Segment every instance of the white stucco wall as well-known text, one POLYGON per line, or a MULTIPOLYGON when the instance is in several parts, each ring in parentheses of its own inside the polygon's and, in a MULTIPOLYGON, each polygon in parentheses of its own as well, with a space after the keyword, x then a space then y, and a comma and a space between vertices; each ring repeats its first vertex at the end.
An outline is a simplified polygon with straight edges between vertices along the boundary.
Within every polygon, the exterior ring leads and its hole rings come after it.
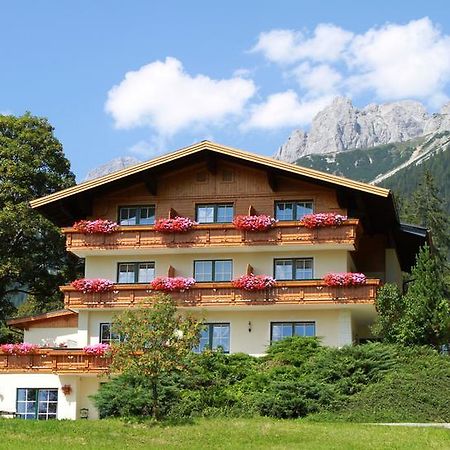
POLYGON ((68 348, 74 348, 78 347, 77 341, 78 331, 76 328, 34 328, 34 327, 24 331, 24 342, 27 342, 39 345, 57 346, 62 343, 66 343, 68 348))
POLYGON ((174 267, 176 276, 193 277, 194 260, 227 259, 233 259, 234 278, 246 273, 247 264, 252 265, 255 274, 262 274, 273 275, 273 269, 274 259, 281 258, 314 258, 314 278, 320 278, 328 272, 344 272, 348 270, 350 261, 347 250, 333 250, 283 251, 279 250, 269 252, 219 253, 206 253, 163 255, 141 254, 134 256, 88 256, 85 260, 85 278, 106 278, 116 282, 117 274, 117 263, 122 262, 155 261, 156 276, 167 276, 167 270, 170 265, 174 267))

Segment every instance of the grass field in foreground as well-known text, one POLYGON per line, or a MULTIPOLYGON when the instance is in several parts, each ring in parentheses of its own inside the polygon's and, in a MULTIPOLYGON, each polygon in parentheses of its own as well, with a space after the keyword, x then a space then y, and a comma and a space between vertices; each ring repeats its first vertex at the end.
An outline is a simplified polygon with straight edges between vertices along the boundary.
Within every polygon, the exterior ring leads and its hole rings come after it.
POLYGON ((274 449, 392 449, 450 449, 450 430, 443 429, 396 427, 343 423, 307 423, 300 420, 277 420, 266 418, 244 419, 222 419, 199 419, 190 424, 165 426, 161 425, 129 424, 116 420, 88 421, 29 421, 6 419, 0 420, 0 449, 29 450, 44 449, 48 450, 105 449, 109 450, 120 449, 202 449, 213 448, 236 449, 242 448, 249 449, 269 448, 274 449))

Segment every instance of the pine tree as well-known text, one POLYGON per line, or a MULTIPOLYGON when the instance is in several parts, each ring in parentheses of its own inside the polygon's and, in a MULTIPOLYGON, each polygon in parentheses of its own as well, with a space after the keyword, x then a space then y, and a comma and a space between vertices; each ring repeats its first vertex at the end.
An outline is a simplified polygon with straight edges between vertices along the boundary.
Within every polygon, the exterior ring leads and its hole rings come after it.
POLYGON ((439 191, 436 187, 432 176, 430 172, 426 171, 423 178, 417 190, 412 196, 411 201, 406 204, 407 214, 409 221, 430 229, 434 245, 440 256, 442 262, 448 259, 450 248, 450 221, 443 201, 440 197, 439 191))

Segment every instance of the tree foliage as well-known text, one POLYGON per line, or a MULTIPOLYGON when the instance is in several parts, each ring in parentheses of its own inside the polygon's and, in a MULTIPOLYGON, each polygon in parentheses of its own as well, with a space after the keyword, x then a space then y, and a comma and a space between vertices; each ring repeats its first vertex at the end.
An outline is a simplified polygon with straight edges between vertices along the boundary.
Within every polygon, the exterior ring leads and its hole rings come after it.
POLYGON ((387 342, 409 345, 430 345, 437 348, 450 341, 450 306, 448 292, 445 282, 440 258, 431 254, 429 247, 425 246, 420 251, 416 259, 416 264, 412 271, 410 284, 407 293, 402 295, 395 286, 388 284, 381 288, 377 296, 376 303, 378 317, 372 330, 387 342))
POLYGON ((33 199, 73 185, 76 180, 71 172, 69 161, 65 158, 61 143, 53 136, 53 129, 46 119, 33 116, 28 113, 20 117, 8 116, 0 116, 0 341, 7 339, 4 326, 6 318, 15 312, 10 300, 16 292, 25 292, 31 295, 37 311, 47 310, 50 303, 52 308, 61 298, 58 292, 58 285, 75 276, 76 260, 69 257, 65 251, 64 241, 57 228, 46 219, 29 207, 29 201, 33 199))
POLYGON ((200 331, 202 323, 192 317, 178 314, 176 306, 171 297, 167 295, 160 295, 151 308, 128 309, 115 317, 113 321, 113 330, 123 337, 121 342, 113 346, 113 358, 111 370, 132 376, 137 376, 141 375, 147 378, 152 390, 152 414, 154 418, 158 418, 159 402, 159 389, 162 377, 172 373, 186 368, 186 358, 191 352, 194 346, 198 344, 200 331))

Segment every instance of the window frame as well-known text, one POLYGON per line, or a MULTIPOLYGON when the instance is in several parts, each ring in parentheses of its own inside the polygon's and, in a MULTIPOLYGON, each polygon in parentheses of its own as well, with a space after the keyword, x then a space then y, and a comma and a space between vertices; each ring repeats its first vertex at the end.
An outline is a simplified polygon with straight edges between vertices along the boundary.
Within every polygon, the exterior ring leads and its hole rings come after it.
POLYGON ((58 419, 58 414, 59 392, 58 388, 38 387, 40 388, 28 387, 16 387, 16 400, 15 404, 16 408, 16 413, 19 418, 23 420, 54 420, 58 419), (36 391, 36 396, 34 402, 34 418, 22 417, 19 416, 23 415, 27 416, 30 415, 26 412, 22 414, 18 412, 18 404, 23 403, 26 405, 33 401, 24 400, 26 401, 20 400, 19 402, 19 394, 18 396, 20 390, 24 390, 26 391, 31 390, 36 391), (52 391, 56 392, 56 401, 39 402, 39 395, 40 391, 52 391), (39 413, 39 404, 44 402, 47 406, 47 409, 45 413, 39 413), (56 403, 56 412, 54 413, 49 413, 48 409, 48 405, 56 403), (45 414, 45 419, 40 419, 39 416, 41 414, 45 414), (49 414, 52 416, 49 418, 49 414))
MULTIPOLYGON (((117 283, 115 284, 145 284, 150 282, 148 281, 138 281, 139 275, 139 265, 142 264, 153 264, 153 268, 155 272, 156 270, 156 265, 155 261, 131 261, 129 262, 123 261, 117 263, 117 267, 116 276, 117 283), (120 266, 121 264, 125 264, 134 265, 134 282, 132 283, 120 283, 119 280, 120 270, 120 266)), ((153 274, 156 275, 156 273, 153 274)))
POLYGON ((314 258, 312 257, 298 257, 294 258, 274 258, 273 263, 273 278, 278 281, 295 281, 314 280, 314 271, 315 273, 314 266, 314 258), (277 261, 285 261, 288 260, 292 261, 292 278, 288 279, 277 279, 276 276, 276 265, 277 261), (299 260, 308 260, 312 262, 312 277, 310 278, 297 278, 295 277, 296 269, 296 261, 298 261, 299 260))
POLYGON ((156 220, 156 204, 143 204, 139 205, 122 205, 118 206, 118 215, 117 213, 118 218, 117 223, 121 226, 152 226, 155 224, 156 220), (136 208, 137 212, 136 213, 136 224, 132 225, 121 225, 121 210, 125 208, 136 208), (153 223, 149 224, 141 224, 139 223, 140 219, 140 212, 142 208, 150 208, 153 207, 154 213, 154 218, 153 223))
MULTIPOLYGON (((231 322, 208 322, 203 324, 203 326, 208 328, 208 345, 202 350, 196 351, 196 348, 193 349, 194 353, 200 354, 206 350, 216 351, 219 347, 213 348, 213 331, 215 326, 228 326, 228 350, 222 349, 225 354, 231 354, 231 322)), ((197 347, 201 344, 199 343, 197 347)))
POLYGON ((300 336, 302 337, 315 337, 317 336, 316 331, 317 326, 316 321, 271 321, 270 324, 270 344, 274 343, 275 342, 279 342, 287 338, 283 338, 279 340, 275 341, 273 339, 273 326, 276 325, 282 325, 291 324, 292 333, 291 337, 299 336, 294 334, 295 326, 298 325, 311 325, 311 323, 314 327, 314 335, 312 336, 300 336))
POLYGON ((302 200, 278 200, 274 201, 274 215, 275 219, 280 221, 281 222, 298 221, 302 219, 297 217, 297 205, 303 203, 311 203, 312 207, 311 209, 313 214, 314 212, 314 207, 315 203, 313 199, 306 199, 302 200), (293 219, 281 219, 277 217, 277 205, 281 203, 291 203, 293 206, 293 219))
POLYGON ((195 205, 195 220, 200 224, 225 224, 232 223, 234 216, 234 206, 235 206, 233 202, 224 202, 222 203, 199 203, 195 205), (217 218, 218 216, 218 207, 220 207, 221 206, 231 206, 233 209, 233 214, 231 220, 228 222, 218 222, 217 218), (199 207, 214 207, 213 222, 200 222, 198 218, 199 218, 199 207))
POLYGON ((118 338, 112 338, 112 329, 113 323, 111 322, 101 322, 99 325, 99 343, 101 344, 105 343, 110 345, 113 341, 114 343, 118 342, 122 341, 120 334, 118 338), (102 329, 104 325, 110 326, 109 327, 109 329, 110 339, 104 341, 104 339, 102 339, 102 329))
POLYGON ((196 283, 210 283, 229 282, 233 279, 234 269, 233 259, 216 259, 218 260, 211 259, 208 259, 204 260, 194 260, 193 263, 193 277, 196 281, 196 283), (207 281, 197 281, 196 276, 196 272, 195 268, 197 262, 211 262, 212 264, 212 279, 207 281), (220 281, 215 280, 216 268, 216 262, 231 262, 231 269, 230 280, 222 281, 224 280, 220 281))

